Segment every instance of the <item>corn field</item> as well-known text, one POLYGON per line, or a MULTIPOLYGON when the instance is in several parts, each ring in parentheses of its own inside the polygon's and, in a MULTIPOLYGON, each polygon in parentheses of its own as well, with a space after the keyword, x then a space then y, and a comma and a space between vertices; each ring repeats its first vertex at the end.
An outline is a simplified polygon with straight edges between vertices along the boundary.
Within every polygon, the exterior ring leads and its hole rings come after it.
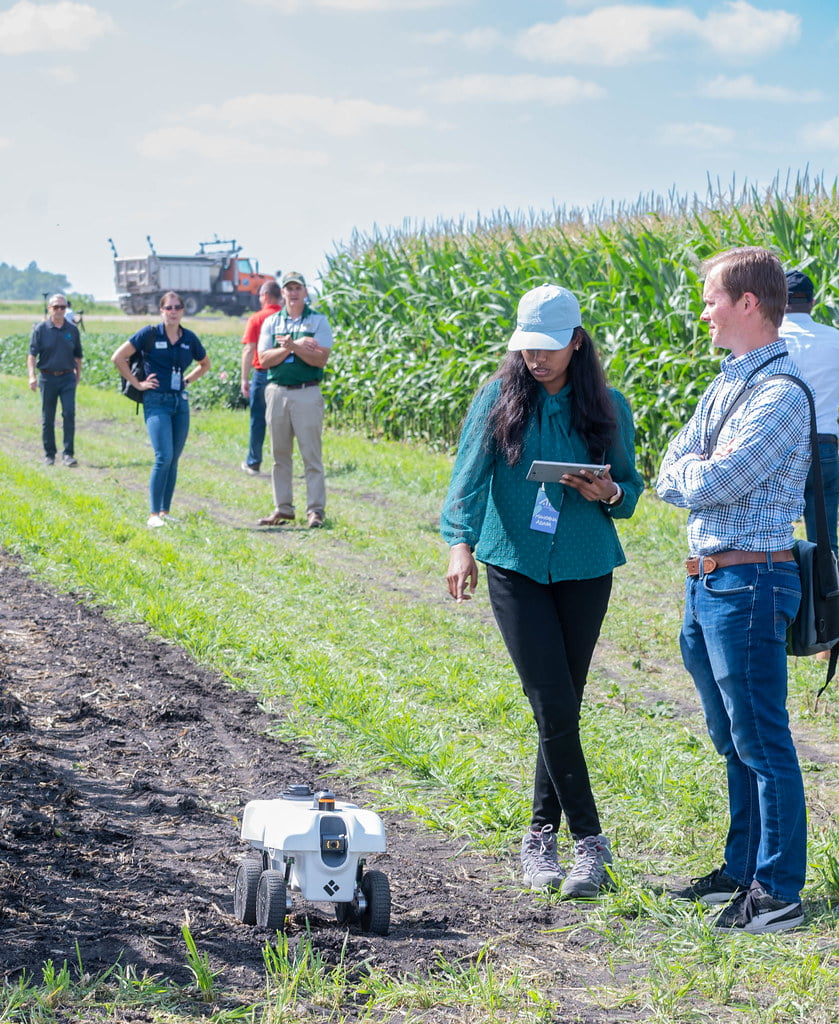
POLYGON ((648 480, 653 477, 668 439, 689 415, 720 362, 699 319, 702 307, 699 265, 708 256, 731 246, 762 245, 776 252, 787 269, 806 269, 817 285, 815 318, 839 325, 839 198, 836 181, 829 187, 805 174, 790 182, 775 181, 768 190, 709 187, 707 199, 649 196, 628 207, 564 210, 526 217, 502 213, 475 224, 446 222, 367 236, 358 235, 328 259, 320 306, 334 324, 337 341, 326 388, 333 423, 357 427, 389 438, 415 440, 446 448, 456 443, 460 424, 476 387, 497 367, 514 324, 517 301, 523 292, 546 281, 562 284, 579 296, 584 323, 597 344, 611 384, 625 392, 635 414, 639 468, 648 480))

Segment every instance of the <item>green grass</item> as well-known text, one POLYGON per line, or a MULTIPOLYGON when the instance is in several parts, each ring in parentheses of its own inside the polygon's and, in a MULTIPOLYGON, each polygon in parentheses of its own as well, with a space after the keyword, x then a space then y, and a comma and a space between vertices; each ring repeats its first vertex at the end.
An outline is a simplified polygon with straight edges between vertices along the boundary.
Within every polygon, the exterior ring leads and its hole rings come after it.
MULTIPOLYGON (((0 463, 5 495, 0 511, 0 541, 44 579, 127 620, 141 619, 277 711, 274 730, 377 791, 380 806, 405 809, 426 826, 507 860, 528 818, 535 739, 530 712, 488 612, 483 577, 475 601, 458 607, 445 597, 446 552, 435 527, 451 459, 417 446, 331 430, 325 435, 329 528, 323 531, 288 530, 268 537, 249 528, 271 505, 267 481, 246 479, 238 470, 248 432, 244 413, 221 409, 195 413, 173 508, 181 523, 170 531, 146 531, 146 490, 151 457, 141 417, 113 390, 83 385, 79 393, 77 472, 39 466, 38 400, 19 377, 0 377, 0 463)), ((834 983, 839 873, 836 851, 839 770, 834 762, 805 763, 811 838, 807 897, 813 910, 805 928, 789 936, 733 943, 711 933, 695 915, 676 910, 658 894, 655 879, 701 873, 720 856, 725 818, 724 773, 707 737, 677 651, 682 589, 683 515, 645 494, 635 518, 619 525, 630 563, 616 572, 616 586, 584 707, 583 735, 600 809, 620 857, 618 892, 593 905, 574 934, 545 939, 591 943, 592 955, 613 965, 615 981, 586 993, 605 1013, 624 1004, 645 1009, 649 1020, 828 1021, 839 1005, 834 983)), ((195 975, 194 1008, 175 1008, 184 993, 117 970, 95 986, 81 968, 2 991, 8 1020, 53 1020, 65 1001, 86 1020, 108 1019, 96 999, 117 1006, 151 998, 164 1021, 200 1018, 199 1003, 214 1000, 214 1020, 355 1019, 360 992, 366 1020, 450 1003, 452 1020, 554 1020, 548 978, 533 977, 530 963, 497 963, 490 948, 475 963, 438 963, 429 978, 391 979, 373 969, 363 983, 303 948, 290 957, 266 950, 266 997, 249 1009, 219 989, 201 949, 186 945, 183 956, 195 975)), ((804 659, 792 662, 790 715, 813 741, 837 741, 836 702, 813 702, 824 665, 804 659)))

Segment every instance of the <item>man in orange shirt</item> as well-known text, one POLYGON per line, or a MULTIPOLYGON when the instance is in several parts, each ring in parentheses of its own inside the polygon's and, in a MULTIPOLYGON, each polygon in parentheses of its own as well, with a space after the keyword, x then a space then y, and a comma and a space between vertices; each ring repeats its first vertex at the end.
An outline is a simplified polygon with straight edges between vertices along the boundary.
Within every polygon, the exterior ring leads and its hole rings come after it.
POLYGON ((240 465, 242 470, 252 476, 259 475, 266 429, 266 413, 265 392, 267 373, 259 361, 258 344, 262 325, 268 318, 282 309, 281 287, 275 280, 262 285, 259 292, 260 310, 249 318, 242 338, 243 348, 241 367, 241 394, 249 401, 250 417, 249 448, 246 460, 240 465))

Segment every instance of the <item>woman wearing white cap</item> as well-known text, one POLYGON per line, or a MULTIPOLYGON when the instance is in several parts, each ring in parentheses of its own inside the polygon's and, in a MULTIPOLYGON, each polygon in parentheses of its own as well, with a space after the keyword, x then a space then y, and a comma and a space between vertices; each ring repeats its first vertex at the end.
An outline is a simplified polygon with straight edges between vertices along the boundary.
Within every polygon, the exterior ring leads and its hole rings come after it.
POLYGON ((451 549, 446 585, 457 602, 469 599, 478 581, 477 559, 485 563, 489 594, 496 621, 532 707, 539 735, 531 824, 522 841, 521 858, 525 882, 535 889, 560 888, 565 897, 593 897, 610 881, 606 867, 612 860, 609 838, 603 835, 579 735, 579 714, 587 672, 609 601, 613 568, 626 562, 612 519, 631 517, 643 485, 634 463, 634 428, 630 408, 621 393, 608 388, 591 338, 582 327, 579 305, 573 293, 552 284, 530 290, 519 302, 517 324, 499 369, 478 392, 464 422, 452 478, 441 518, 441 532, 451 549), (567 472, 556 483, 527 479, 532 461, 603 465, 606 469, 567 472), (566 876, 557 859, 557 831, 563 814, 574 842, 576 862, 566 876))

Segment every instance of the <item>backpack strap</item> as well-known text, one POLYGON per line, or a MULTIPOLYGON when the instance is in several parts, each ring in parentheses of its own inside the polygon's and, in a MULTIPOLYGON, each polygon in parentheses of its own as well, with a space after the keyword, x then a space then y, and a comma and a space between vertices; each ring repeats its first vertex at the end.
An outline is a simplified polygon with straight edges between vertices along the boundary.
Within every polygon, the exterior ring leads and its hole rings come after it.
MULTIPOLYGON (((802 389, 808 402, 812 477, 816 525, 816 564, 821 593, 825 598, 838 594, 835 561, 829 538, 824 492, 823 474, 819 454, 815 405, 811 389, 802 379, 792 374, 779 373, 769 375, 752 385, 745 387, 726 410, 710 436, 706 450, 706 457, 712 452, 724 424, 736 410, 747 401, 756 390, 769 381, 783 379, 792 381, 802 389)), ((839 657, 839 644, 834 644, 830 651, 826 680, 817 694, 817 700, 822 695, 835 674, 839 657)))

